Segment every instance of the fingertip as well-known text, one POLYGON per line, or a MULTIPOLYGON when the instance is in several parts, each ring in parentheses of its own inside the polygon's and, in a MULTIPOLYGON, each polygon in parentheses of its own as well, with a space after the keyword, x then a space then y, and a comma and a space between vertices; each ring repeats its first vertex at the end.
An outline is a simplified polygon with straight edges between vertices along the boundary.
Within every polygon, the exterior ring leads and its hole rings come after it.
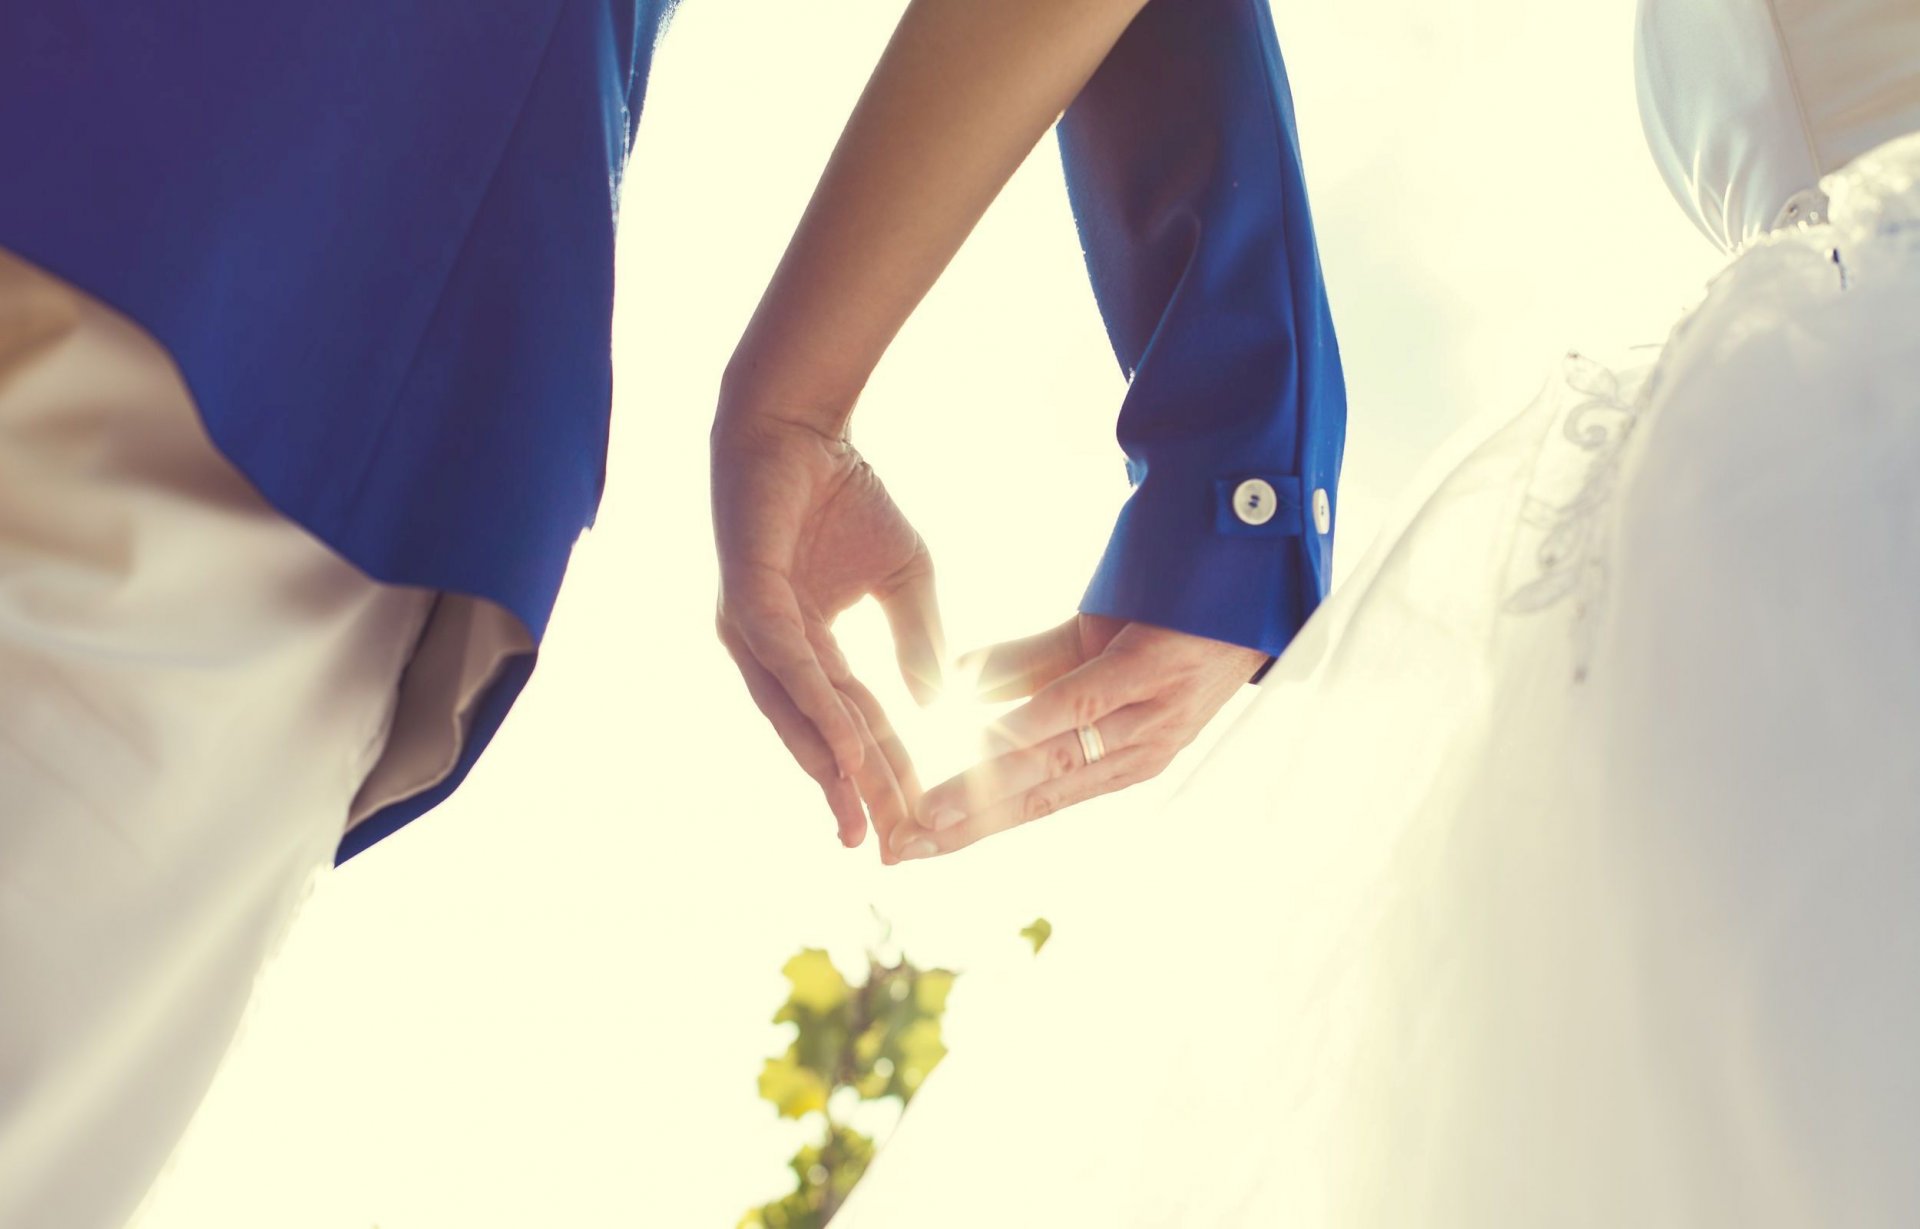
POLYGON ((931 678, 924 675, 908 671, 904 677, 910 696, 920 708, 930 707, 939 699, 943 689, 942 680, 936 672, 931 678))
POLYGON ((982 678, 989 661, 990 649, 973 649, 961 655, 952 662, 952 669, 955 685, 964 688, 968 695, 977 695, 982 685, 982 678))
POLYGON ((887 843, 887 851, 888 855, 898 860, 902 847, 914 840, 917 832, 923 834, 923 830, 918 829, 915 824, 902 824, 897 827, 890 837, 887 843))
POLYGON ((949 805, 942 805, 931 809, 925 818, 926 826, 936 832, 945 831, 965 821, 966 815, 964 811, 949 805))
POLYGON ((907 861, 932 858, 943 852, 938 843, 924 835, 916 835, 896 843, 895 853, 900 860, 907 861))
POLYGON ((836 822, 836 833, 843 847, 851 849, 858 846, 864 837, 866 822, 865 812, 858 795, 848 784, 837 781, 823 786, 827 802, 836 822))

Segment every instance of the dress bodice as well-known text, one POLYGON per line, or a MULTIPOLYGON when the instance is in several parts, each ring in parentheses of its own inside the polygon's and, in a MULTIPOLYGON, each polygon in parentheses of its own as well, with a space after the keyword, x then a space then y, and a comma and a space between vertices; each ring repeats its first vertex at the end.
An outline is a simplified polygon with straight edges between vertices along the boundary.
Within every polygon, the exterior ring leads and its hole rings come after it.
POLYGON ((1643 123, 1660 171, 1691 218, 1715 241, 1728 250, 1819 209, 1818 180, 1888 140, 1920 129, 1920 0, 1640 0, 1637 36, 1638 92, 1643 123))

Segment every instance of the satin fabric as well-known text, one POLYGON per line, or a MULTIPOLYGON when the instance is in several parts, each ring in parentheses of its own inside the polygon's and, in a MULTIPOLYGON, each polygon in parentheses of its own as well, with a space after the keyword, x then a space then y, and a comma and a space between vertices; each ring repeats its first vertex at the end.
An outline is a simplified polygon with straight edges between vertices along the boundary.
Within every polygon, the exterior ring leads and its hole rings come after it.
POLYGON ((1920 126, 1920 76, 1913 68, 1920 51, 1920 0, 1640 0, 1637 48, 1638 90, 1643 123, 1657 166, 1687 215, 1721 248, 1731 251, 1759 237, 1774 225, 1792 198, 1861 154, 1920 126))

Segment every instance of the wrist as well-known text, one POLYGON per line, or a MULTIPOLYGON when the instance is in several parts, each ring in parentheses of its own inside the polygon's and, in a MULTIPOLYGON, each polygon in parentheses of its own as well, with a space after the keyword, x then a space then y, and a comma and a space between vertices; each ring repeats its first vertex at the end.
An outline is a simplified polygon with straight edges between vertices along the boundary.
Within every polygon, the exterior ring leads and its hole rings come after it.
POLYGON ((742 392, 736 387, 728 387, 721 395, 708 436, 709 452, 718 466, 722 457, 743 453, 760 455, 797 446, 822 450, 835 455, 852 449, 850 428, 844 417, 819 410, 811 410, 787 400, 742 392))
POLYGON ((803 361, 768 351, 767 347, 754 344, 751 330, 736 349, 722 374, 715 423, 716 432, 729 423, 756 419, 773 419, 809 429, 829 438, 845 438, 864 379, 812 369, 803 361))

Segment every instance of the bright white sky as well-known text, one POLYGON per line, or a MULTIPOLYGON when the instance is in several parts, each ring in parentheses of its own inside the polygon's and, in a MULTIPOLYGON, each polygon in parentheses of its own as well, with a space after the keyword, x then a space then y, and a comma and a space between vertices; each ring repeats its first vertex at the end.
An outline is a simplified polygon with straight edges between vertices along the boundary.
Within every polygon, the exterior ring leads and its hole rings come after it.
MULTIPOLYGON (((243 1037, 140 1229, 487 1229, 722 1226, 784 1189, 797 1133, 754 1094, 760 1060, 785 1044, 767 1018, 784 995, 779 966, 800 945, 828 946, 852 968, 882 911, 913 958, 985 971, 1026 956, 1015 931, 1038 913, 1071 925, 1075 886, 1098 874, 1103 829, 1151 820, 1163 782, 941 862, 882 870, 870 850, 840 851, 826 810, 762 723, 710 632, 713 583, 705 489, 705 437, 717 375, 901 6, 898 0, 803 6, 774 0, 688 0, 662 49, 622 208, 614 465, 601 523, 578 550, 538 678, 460 798, 323 881, 263 987, 243 1037)), ((1352 400, 1338 557, 1350 568, 1417 462, 1466 419, 1524 405, 1564 348, 1656 342, 1717 261, 1673 206, 1646 157, 1633 107, 1630 2, 1551 6, 1520 0, 1359 0, 1278 10, 1352 400)), ((955 648, 1049 627, 1071 612, 1126 488, 1111 424, 1122 386, 1088 293, 1051 141, 1023 169, 876 374, 856 421, 861 444, 934 548, 955 648)), ((844 632, 907 719, 876 616, 856 611, 844 632)), ((951 771, 955 748, 917 722, 908 735, 925 759, 951 771)), ((948 1036, 964 1045, 967 978, 954 996, 948 1036)))

